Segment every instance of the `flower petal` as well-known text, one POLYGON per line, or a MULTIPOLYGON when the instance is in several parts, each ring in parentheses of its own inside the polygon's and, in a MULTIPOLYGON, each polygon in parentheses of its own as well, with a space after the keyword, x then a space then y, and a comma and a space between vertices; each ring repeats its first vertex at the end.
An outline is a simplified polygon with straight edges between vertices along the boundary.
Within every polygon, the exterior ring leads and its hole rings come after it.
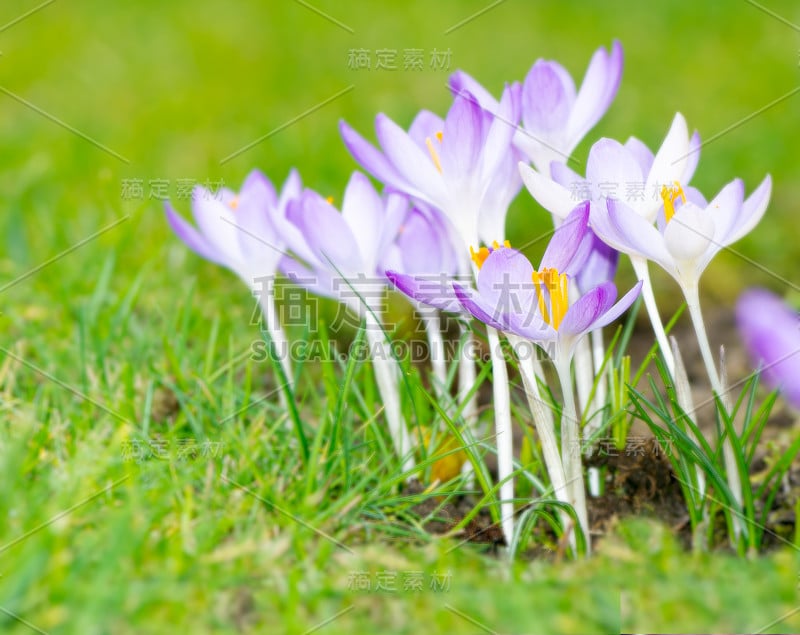
POLYGON ((342 206, 342 217, 349 228, 358 245, 360 256, 366 267, 365 274, 370 275, 376 263, 381 229, 384 218, 384 210, 383 201, 365 175, 357 171, 352 174, 345 191, 342 206))
MULTIPOLYGON (((667 225, 663 234, 665 247, 684 273, 690 274, 686 267, 699 261, 712 244, 715 228, 715 224, 708 212, 691 203, 686 203, 679 208, 672 219, 667 225)), ((695 275, 699 275, 701 271, 696 271, 695 275)))
MULTIPOLYGON (((681 179, 689 163, 690 141, 686 121, 680 113, 676 113, 670 128, 654 159, 651 169, 646 179, 646 191, 652 191, 655 187, 666 184, 670 184, 681 179)), ((647 219, 652 223, 660 206, 660 202, 650 200, 648 205, 642 207, 647 219)))
POLYGON ((567 128, 567 137, 576 145, 596 124, 608 109, 618 90, 623 70, 623 50, 621 44, 615 40, 609 53, 602 47, 595 52, 591 60, 574 103, 567 128))
POLYGON ((437 133, 442 133, 444 129, 444 120, 439 116, 427 110, 421 110, 415 118, 410 127, 408 133, 414 142, 418 145, 420 149, 427 153, 426 139, 436 140, 437 133))
POLYGON ((476 176, 476 169, 481 154, 482 144, 484 140, 484 112, 480 107, 476 98, 468 93, 463 93, 456 97, 446 117, 442 141, 439 148, 441 160, 442 175, 449 181, 461 183, 471 176, 476 176))
POLYGON ((522 120, 525 129, 534 135, 549 138, 551 133, 565 130, 575 98, 575 85, 569 73, 558 63, 541 59, 536 61, 528 73, 524 81, 521 94, 522 120))
POLYGON ((765 289, 755 288, 747 291, 739 298, 736 308, 736 319, 744 344, 755 364, 760 367, 763 378, 773 387, 779 387, 788 401, 796 408, 800 408, 800 321, 797 313, 785 304, 779 297, 765 289))
POLYGON ((644 282, 640 279, 634 286, 595 322, 592 330, 604 327, 616 320, 619 317, 630 307, 640 294, 644 282))
POLYGON ((501 331, 506 331, 508 327, 505 323, 498 321, 495 307, 487 303, 485 299, 457 283, 453 283, 454 292, 461 306, 470 314, 478 320, 491 327, 501 331))
POLYGON ((743 237, 748 233, 759 223, 765 212, 769 203, 772 183, 770 175, 767 175, 759 186, 744 202, 742 206, 741 212, 736 222, 721 240, 726 246, 735 242, 743 237))
POLYGON ((657 229, 625 204, 619 200, 609 199, 606 203, 605 214, 602 204, 592 204, 590 215, 590 226, 600 239, 621 252, 653 260, 669 271, 672 265, 672 259, 664 244, 664 239, 657 229))
POLYGON ((464 71, 459 70, 450 75, 448 84, 455 97, 462 93, 468 93, 475 97, 482 108, 488 112, 495 113, 499 110, 500 104, 480 83, 464 71))
POLYGON ((290 205, 287 214, 288 220, 298 227, 312 252, 325 269, 343 275, 361 273, 374 276, 374 272, 366 271, 365 264, 360 253, 358 244, 350 228, 340 213, 331 205, 314 192, 306 191, 301 198, 290 205))
POLYGON ((377 179, 389 186, 406 191, 413 189, 407 181, 385 155, 342 120, 339 125, 340 132, 346 147, 360 165, 377 179))
POLYGON ((493 251, 484 262, 477 276, 477 289, 483 301, 495 309, 494 315, 502 314, 524 316, 529 314, 533 305, 535 290, 532 277, 534 269, 529 260, 517 250, 502 247, 493 251))
POLYGON ((169 202, 165 202, 165 211, 169 225, 178 237, 193 251, 202 257, 212 262, 225 266, 231 266, 227 256, 208 240, 194 227, 175 211, 175 210, 169 202))
POLYGON ((644 179, 639 162, 636 157, 617 141, 609 138, 602 138, 592 146, 587 161, 586 176, 593 193, 593 200, 598 200, 603 196, 610 198, 621 198, 621 194, 629 183, 641 183, 644 179))
POLYGON ((642 141, 635 137, 631 137, 625 142, 624 146, 635 158, 639 164, 643 177, 649 173, 652 167, 654 159, 654 155, 650 149, 642 141))
POLYGON ((609 281, 590 290, 571 305, 567 311, 559 328, 559 335, 564 336, 577 336, 594 329, 597 321, 612 307, 617 295, 617 291, 615 285, 609 281))
POLYGON ((404 187, 397 187, 412 196, 420 198, 436 206, 441 206, 446 199, 446 195, 441 176, 436 167, 431 156, 418 147, 408 134, 394 122, 383 114, 379 114, 376 118, 376 130, 379 141, 387 159, 407 185, 404 187))
POLYGON ((555 230, 542 258, 539 269, 542 270, 551 268, 561 272, 568 268, 571 262, 575 257, 588 230, 588 224, 590 212, 590 203, 586 201, 577 205, 560 226, 555 230))
POLYGON ((453 289, 453 279, 439 275, 410 275, 391 270, 385 272, 386 276, 395 288, 417 302, 451 313, 463 313, 464 311, 453 289))
POLYGON ((576 201, 569 190, 536 171, 521 161, 518 165, 522 180, 528 190, 535 200, 545 209, 559 218, 565 218, 575 206, 576 201))

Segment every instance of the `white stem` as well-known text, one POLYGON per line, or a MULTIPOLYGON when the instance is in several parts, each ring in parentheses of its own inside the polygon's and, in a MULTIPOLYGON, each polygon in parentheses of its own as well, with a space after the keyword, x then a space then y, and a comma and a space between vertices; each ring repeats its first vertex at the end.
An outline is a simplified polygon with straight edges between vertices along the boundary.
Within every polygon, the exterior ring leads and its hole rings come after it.
MULTIPOLYGON (((713 391, 718 395, 724 408, 731 414, 730 408, 728 406, 729 398, 718 373, 710 346, 700 304, 698 286, 694 285, 684 288, 684 293, 690 315, 697 337, 700 350, 713 391)), ((726 437, 723 447, 723 456, 728 483, 736 502, 741 510, 743 501, 742 490, 742 485, 730 437, 726 437)), ((733 514, 733 523, 735 535, 739 537, 743 531, 742 519, 737 515, 733 514)))
POLYGON ((478 413, 477 390, 467 401, 467 396, 474 386, 477 380, 474 339, 471 331, 466 323, 459 324, 461 345, 458 373, 459 384, 458 395, 459 404, 466 402, 462 411, 464 419, 471 432, 477 436, 478 413))
MULTIPOLYGON (((693 399, 691 392, 691 388, 676 338, 671 336, 672 350, 676 364, 675 381, 675 386, 677 401, 688 417, 694 419, 695 412, 693 399)), ((700 465, 696 465, 696 475, 700 497, 704 497, 706 492, 706 484, 705 475, 700 465)), ((699 441, 691 427, 687 425, 687 433, 694 443, 699 446, 699 441)))
MULTIPOLYGON (((286 378, 286 382, 289 388, 293 389, 294 384, 289 345, 288 340, 281 326, 273 294, 271 289, 258 290, 258 294, 264 320, 275 350, 286 378)), ((288 406, 285 391, 279 390, 280 403, 284 408, 288 406)))
POLYGON ((441 396, 447 385, 447 368, 445 358, 445 345, 441 329, 441 323, 438 310, 434 308, 426 307, 419 312, 425 328, 428 341, 428 347, 436 393, 441 396))
POLYGON ((638 278, 643 281, 642 290, 642 295, 652 326, 654 333, 667 367, 670 377, 674 377, 674 369, 675 365, 664 327, 659 314, 654 295, 650 278, 647 260, 639 257, 631 256, 631 262, 638 278))
MULTIPOLYGON (((605 360, 605 350, 603 333, 602 329, 598 329, 590 333, 592 349, 592 358, 596 377, 599 374, 605 360)), ((608 368, 606 368, 602 374, 597 379, 597 386, 595 392, 594 407, 595 411, 605 405, 607 393, 607 380, 608 368)))
POLYGON ((501 482, 499 494, 501 500, 500 511, 502 529, 507 545, 511 545, 514 531, 514 483, 511 477, 513 470, 513 444, 509 386, 506 363, 498 333, 495 329, 487 326, 487 334, 492 363, 493 378, 492 382, 495 420, 495 431, 498 461, 498 478, 501 482))
POLYGON ((392 441, 398 456, 403 460, 403 471, 408 471, 414 468, 415 464, 412 449, 411 439, 402 417, 398 383, 400 371, 389 346, 382 328, 372 311, 366 310, 366 332, 370 348, 375 376, 379 391, 382 399, 392 441))
POLYGON ((580 422, 578 418, 572 384, 569 357, 563 354, 556 354, 555 365, 561 385, 564 401, 561 424, 561 452, 567 484, 571 497, 571 503, 575 510, 582 530, 586 539, 587 551, 587 556, 591 550, 589 527, 582 462, 582 454, 580 444, 580 422))
MULTIPOLYGON (((532 343, 517 336, 508 335, 509 340, 512 344, 517 354, 520 372, 525 388, 526 396, 534 424, 541 443, 543 456, 549 479, 554 491, 556 499, 564 503, 570 504, 570 497, 567 489, 566 478, 559 450, 552 411, 548 405, 542 399, 538 384, 538 377, 541 372, 541 368, 536 357, 536 348, 532 343)), ((569 527, 570 519, 565 512, 560 514, 562 521, 562 525, 565 529, 569 527)), ((570 540, 573 547, 575 546, 575 533, 570 531, 570 540)))
POLYGON ((594 373, 592 355, 588 340, 582 337, 576 346, 574 356, 576 385, 578 396, 578 406, 582 413, 588 405, 593 383, 594 373))

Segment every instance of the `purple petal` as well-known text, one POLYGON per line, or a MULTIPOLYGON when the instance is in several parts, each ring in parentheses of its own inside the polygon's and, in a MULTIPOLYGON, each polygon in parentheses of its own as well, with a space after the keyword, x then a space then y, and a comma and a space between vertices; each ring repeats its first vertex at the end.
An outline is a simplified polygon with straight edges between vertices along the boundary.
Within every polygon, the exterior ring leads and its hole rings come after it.
POLYGON ((477 288, 482 300, 495 308, 494 314, 519 315, 524 316, 529 314, 533 304, 535 293, 532 277, 534 269, 529 260, 522 254, 514 249, 506 248, 500 248, 494 250, 484 262, 477 276, 477 288))
POLYGON ((590 217, 590 224, 593 230, 604 242, 618 250, 629 255, 637 255, 657 262, 666 269, 670 268, 672 260, 665 247, 663 237, 656 228, 622 202, 617 200, 609 199, 606 204, 606 213, 603 213, 602 205, 593 205, 590 217))
POLYGON ((542 135, 565 130, 575 98, 575 87, 571 76, 556 62, 538 60, 532 67, 524 80, 521 97, 522 121, 527 131, 535 135, 542 135))
POLYGON ((165 202, 165 211, 169 225, 178 237, 193 251, 202 257, 212 262, 225 266, 230 266, 227 256, 221 252, 213 245, 189 223, 177 213, 169 202, 165 202))
POLYGON ((307 191, 301 198, 290 205, 286 217, 300 230, 310 249, 325 268, 338 274, 348 274, 359 272, 368 275, 373 273, 365 270, 365 264, 360 254, 358 244, 351 230, 340 213, 314 192, 307 191))
POLYGON ((417 302, 451 313, 463 313, 462 305, 459 301, 453 288, 452 278, 439 275, 425 276, 416 276, 404 274, 396 271, 389 270, 384 273, 395 288, 417 302))
POLYGON ((609 281, 590 290, 569 307, 559 328, 559 335, 580 335, 596 328, 595 323, 600 321, 601 316, 607 313, 612 306, 616 298, 617 292, 615 285, 609 281))
POLYGON ((451 75, 448 82, 449 87, 455 96, 465 93, 469 93, 476 98, 483 109, 492 113, 496 113, 500 107, 498 100, 493 97, 481 84, 464 71, 458 70, 451 75))
POLYGON ((743 203, 740 215, 735 224, 727 234, 722 239, 726 245, 733 243, 745 236, 748 233, 759 223, 765 212, 770 200, 772 181, 768 174, 759 186, 743 203))
POLYGON ((476 98, 468 93, 464 93, 456 97, 447 115, 441 144, 433 140, 439 151, 441 160, 442 173, 449 180, 461 182, 470 176, 475 176, 484 138, 483 123, 484 112, 480 107, 476 98))
POLYGON ((551 268, 561 272, 568 268, 579 249, 587 231, 590 212, 590 205, 588 201, 577 205, 563 222, 555 231, 546 249, 539 267, 540 270, 551 268))
POLYGON ((352 174, 345 191, 342 206, 342 217, 356 240, 361 258, 368 267, 364 273, 371 275, 376 258, 384 215, 383 201, 365 175, 357 171, 352 174))
POLYGON ((437 115, 427 110, 423 110, 418 113, 410 127, 408 134, 421 150, 427 153, 426 138, 436 142, 436 133, 442 133, 444 129, 444 120, 437 115))
POLYGON ((474 297, 467 289, 454 282, 453 288, 458 301, 465 310, 474 317, 485 324, 498 330, 503 331, 507 330, 507 325, 499 322, 493 312, 497 309, 486 303, 484 299, 479 296, 474 297))
POLYGON ((339 122, 340 133, 348 150, 362 167, 376 178, 386 184, 399 189, 406 189, 410 187, 406 180, 402 177, 387 157, 347 124, 343 120, 339 122))
MULTIPOLYGON (((446 197, 441 176, 436 167, 430 154, 420 149, 404 130, 383 114, 379 114, 376 118, 376 130, 378 138, 388 160, 406 184, 405 190, 409 195, 419 198, 433 205, 439 205, 446 197)), ((402 186, 397 187, 402 190, 402 186)))
POLYGON ((651 170, 654 159, 654 155, 650 149, 642 141, 635 137, 630 137, 623 146, 635 157, 643 175, 647 175, 651 170))
POLYGON ((603 47, 597 50, 591 60, 576 98, 568 123, 568 136, 577 144, 596 124, 608 109, 618 90, 621 79, 623 67, 623 52, 621 44, 615 40, 609 54, 603 47))
MULTIPOLYGON (((582 247, 587 250, 586 256, 577 271, 565 271, 570 275, 574 275, 579 290, 583 293, 605 282, 612 281, 615 275, 619 259, 619 252, 602 241, 592 230, 588 230, 582 242, 582 247)), ((580 257, 576 254, 574 261, 580 261, 580 257)))
POLYGON ((640 280, 618 301, 595 322, 593 329, 601 328, 606 326, 614 321, 619 317, 630 307, 640 294, 643 283, 644 282, 640 280))
POLYGON ((641 183, 645 180, 640 165, 635 156, 616 140, 604 138, 594 144, 591 149, 587 161, 586 177, 593 191, 593 201, 605 195, 609 198, 620 198, 621 194, 630 183, 641 183))
POLYGON ((736 310, 737 323, 745 346, 755 364, 761 368, 762 376, 771 386, 780 388, 787 400, 796 408, 800 407, 800 324, 797 313, 785 304, 779 297, 764 289, 757 288, 746 291, 738 300, 736 310))

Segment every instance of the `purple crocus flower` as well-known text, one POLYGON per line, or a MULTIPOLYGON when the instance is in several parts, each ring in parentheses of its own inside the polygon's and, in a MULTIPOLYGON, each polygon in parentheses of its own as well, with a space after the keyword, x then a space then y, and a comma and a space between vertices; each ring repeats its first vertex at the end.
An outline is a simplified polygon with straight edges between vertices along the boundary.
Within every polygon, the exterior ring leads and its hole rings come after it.
POLYGON ((604 282, 589 290, 576 300, 574 290, 574 276, 565 272, 577 264, 576 257, 588 229, 589 205, 585 203, 578 206, 554 234, 537 271, 525 256, 513 249, 501 248, 490 253, 479 270, 477 281, 477 290, 473 291, 459 285, 454 285, 457 297, 467 311, 479 320, 498 330, 516 335, 534 342, 555 342, 555 361, 569 363, 577 343, 584 334, 611 323, 625 311, 637 297, 641 286, 641 281, 615 304, 617 290, 613 282, 604 282))
POLYGON ((745 346, 751 358, 760 367, 762 376, 769 385, 779 388, 787 400, 796 408, 800 408, 800 316, 779 297, 766 289, 754 288, 748 290, 741 295, 737 303, 736 314, 737 323, 745 346))
POLYGON ((306 190, 288 206, 287 219, 302 236, 303 242, 291 246, 304 263, 287 256, 281 260, 280 269, 295 282, 319 295, 331 297, 343 302, 359 315, 365 315, 362 299, 367 300, 382 292, 386 281, 380 262, 394 240, 408 209, 408 198, 398 194, 379 195, 365 175, 355 171, 349 181, 344 194, 341 214, 331 202, 312 190, 306 190))
POLYGON ((631 256, 652 260, 658 264, 677 281, 685 293, 694 295, 701 275, 711 260, 720 250, 737 241, 753 229, 765 213, 771 193, 771 179, 768 175, 753 193, 745 200, 743 183, 739 178, 726 185, 710 203, 704 205, 701 197, 694 197, 695 203, 687 197, 678 186, 662 188, 664 204, 655 226, 620 200, 609 199, 605 211, 597 206, 592 206, 591 221, 593 229, 601 239, 616 249, 631 256))
POLYGON ((488 244, 504 234, 505 217, 508 206, 521 187, 521 181, 511 168, 514 159, 511 142, 519 117, 517 105, 519 84, 506 87, 495 116, 482 108, 476 97, 467 92, 458 93, 444 121, 429 111, 423 111, 416 117, 407 133, 383 113, 376 117, 376 130, 381 149, 377 149, 342 121, 339 127, 346 146, 361 165, 388 187, 441 210, 454 228, 461 243, 466 246, 477 245, 480 239, 488 244))
POLYGON ((551 163, 549 172, 538 172, 523 163, 519 166, 523 181, 534 198, 546 209, 561 219, 574 207, 576 201, 587 200, 597 203, 609 198, 624 199, 629 207, 650 223, 654 222, 661 205, 657 190, 665 184, 671 185, 678 180, 685 187, 693 175, 699 158, 700 139, 696 132, 690 138, 685 119, 677 112, 663 143, 655 155, 638 139, 631 137, 624 145, 612 139, 604 138, 595 143, 590 150, 584 179, 562 163, 551 163))
MULTIPOLYGON (((564 163, 586 134, 593 128, 609 107, 618 90, 623 68, 623 51, 620 43, 614 40, 610 52, 601 47, 593 54, 580 89, 577 93, 573 79, 563 66, 553 61, 539 59, 533 64, 524 81, 521 93, 521 116, 523 127, 514 136, 514 143, 542 173, 548 173, 551 161, 564 163)), ((466 90, 477 97, 485 109, 496 113, 497 101, 477 82, 461 70, 451 75, 450 86, 456 93, 466 90)))
POLYGON ((571 278, 554 267, 545 266, 553 264, 544 260, 538 273, 523 254, 512 249, 498 249, 489 256, 478 274, 478 293, 473 293, 456 284, 456 294, 463 305, 474 317, 498 330, 511 333, 535 342, 556 342, 555 357, 570 358, 579 339, 588 332, 610 324, 629 308, 638 295, 641 287, 641 280, 621 299, 615 303, 617 292, 614 283, 606 282, 592 289, 573 303, 570 299, 571 278))
POLYGON ((196 186, 192 193, 192 211, 198 227, 193 226, 180 216, 169 202, 165 203, 165 210, 169 224, 181 240, 200 256, 231 269, 253 289, 264 276, 273 276, 286 246, 282 231, 287 205, 301 194, 301 180, 296 170, 292 170, 278 195, 269 179, 258 170, 254 170, 248 176, 238 194, 225 187, 215 194, 201 186, 196 186))

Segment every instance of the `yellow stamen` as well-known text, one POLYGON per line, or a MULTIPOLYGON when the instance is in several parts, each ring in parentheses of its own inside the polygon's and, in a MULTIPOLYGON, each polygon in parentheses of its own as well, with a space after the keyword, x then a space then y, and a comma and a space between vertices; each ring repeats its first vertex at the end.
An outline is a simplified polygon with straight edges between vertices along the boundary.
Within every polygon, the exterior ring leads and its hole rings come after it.
POLYGON ((566 273, 559 273, 556 269, 545 269, 540 272, 533 271, 532 277, 536 292, 538 307, 544 321, 556 330, 558 330, 569 307, 568 290, 568 278, 566 273), (548 312, 543 286, 547 289, 550 302, 550 311, 548 312))
MULTIPOLYGON (((441 161, 438 152, 434 146, 433 142, 430 137, 426 137, 425 142, 426 146, 437 170, 442 174, 442 170, 441 161)), ((435 135, 439 142, 442 143, 443 133, 441 132, 437 132, 435 135)))
POLYGON ((239 204, 239 197, 234 197, 229 201, 228 206, 229 204, 230 209, 235 211, 238 208, 239 204))
POLYGON ((680 197, 683 203, 686 203, 686 196, 679 182, 674 180, 674 184, 671 188, 666 185, 662 186, 661 192, 660 194, 663 201, 665 213, 665 218, 668 223, 671 220, 675 213, 675 201, 680 197))
POLYGON ((470 248, 470 256, 472 260, 480 271, 485 261, 493 251, 501 248, 511 248, 510 241, 506 240, 503 242, 502 246, 495 240, 492 244, 492 248, 482 247, 476 251, 471 245, 470 248))
POLYGON ((476 251, 470 245, 470 256, 472 260, 480 271, 485 261, 491 253, 487 247, 482 247, 476 251))
POLYGON ((326 202, 331 205, 333 205, 334 201, 334 197, 333 196, 329 196, 326 198, 326 202))

